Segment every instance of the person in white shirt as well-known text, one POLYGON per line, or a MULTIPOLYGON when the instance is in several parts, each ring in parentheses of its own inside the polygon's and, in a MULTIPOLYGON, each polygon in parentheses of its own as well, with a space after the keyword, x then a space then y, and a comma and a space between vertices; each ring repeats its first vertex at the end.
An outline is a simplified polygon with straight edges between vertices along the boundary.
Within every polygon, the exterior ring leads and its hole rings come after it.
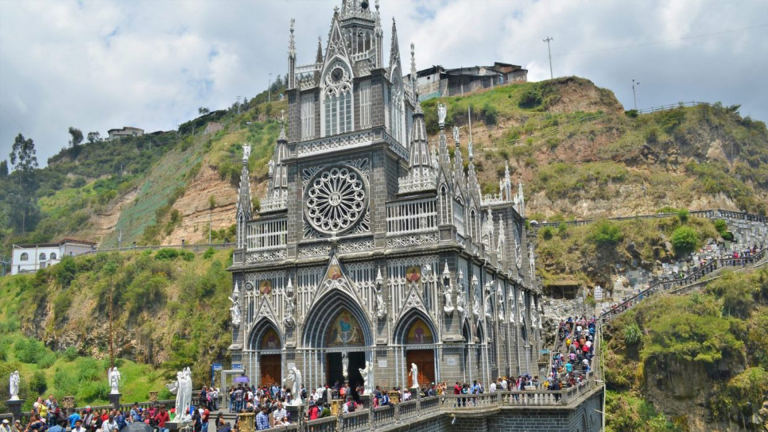
POLYGON ((274 423, 275 421, 275 426, 282 425, 288 425, 289 423, 287 417, 287 412, 283 406, 282 402, 278 401, 277 406, 273 413, 274 423))
POLYGON ((82 426, 83 422, 82 420, 77 420, 75 423, 75 428, 73 428, 72 427, 71 432, 84 432, 86 431, 84 427, 82 426))
POLYGON ((509 385, 507 380, 505 379, 503 379, 501 383, 501 384, 503 391, 507 391, 509 385))
POLYGON ((102 429, 101 427, 102 432, 110 432, 117 431, 118 429, 116 421, 114 420, 114 416, 110 415, 107 421, 103 422, 102 429))
POLYGON ((495 393, 497 388, 497 387, 495 382, 491 382, 489 390, 490 390, 490 393, 495 393))

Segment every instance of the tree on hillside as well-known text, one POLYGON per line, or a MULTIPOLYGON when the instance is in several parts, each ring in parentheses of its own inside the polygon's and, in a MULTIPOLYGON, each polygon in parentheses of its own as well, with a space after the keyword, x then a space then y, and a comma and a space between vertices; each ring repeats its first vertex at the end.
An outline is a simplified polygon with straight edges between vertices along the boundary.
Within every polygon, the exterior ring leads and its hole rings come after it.
POLYGON ((82 143, 83 141, 83 132, 78 129, 73 127, 69 127, 69 133, 72 137, 72 138, 69 142, 69 143, 71 147, 75 147, 82 143))
POLYGON ((0 178, 4 178, 8 176, 9 174, 8 166, 7 161, 3 160, 0 164, 0 178))
POLYGON ((32 216, 39 213, 35 197, 36 183, 35 174, 35 170, 38 166, 35 147, 34 143, 32 139, 25 139, 22 134, 18 134, 14 141, 10 156, 10 160, 18 177, 18 182, 13 185, 18 188, 14 191, 9 191, 9 196, 12 196, 13 205, 11 218, 17 230, 24 233, 32 216))
POLYGON ((211 111, 208 108, 204 107, 200 107, 198 110, 199 114, 202 115, 207 114, 211 111))
POLYGON ((88 142, 92 144, 101 140, 100 133, 97 131, 93 132, 89 132, 87 135, 88 142))

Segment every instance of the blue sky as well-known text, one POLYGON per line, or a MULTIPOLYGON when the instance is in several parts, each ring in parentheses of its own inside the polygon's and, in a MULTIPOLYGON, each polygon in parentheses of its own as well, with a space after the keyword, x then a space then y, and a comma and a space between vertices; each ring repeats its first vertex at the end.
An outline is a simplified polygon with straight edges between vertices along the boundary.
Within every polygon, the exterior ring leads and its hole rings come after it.
MULTIPOLYGON (((313 61, 318 35, 326 41, 333 8, 342 0, 222 1, 7 0, 0 2, 0 159, 6 159, 16 133, 35 139, 41 163, 67 145, 69 126, 103 134, 112 127, 137 126, 149 131, 175 129, 178 124, 195 117, 200 106, 216 109, 232 105, 238 96, 252 97, 267 86, 268 74, 286 74, 289 21, 295 17, 299 64, 313 61)), ((639 80, 638 107, 645 107, 694 100, 742 105, 741 113, 763 121, 768 120, 768 85, 768 8, 764 1, 677 0, 673 2, 557 0, 520 1, 470 0, 380 0, 388 48, 392 16, 396 17, 402 58, 408 59, 410 42, 415 42, 418 68, 439 64, 454 67, 503 61, 525 66, 532 81, 550 77, 545 38, 551 36, 554 75, 579 75, 613 91, 626 108, 632 108, 631 79, 639 80)))

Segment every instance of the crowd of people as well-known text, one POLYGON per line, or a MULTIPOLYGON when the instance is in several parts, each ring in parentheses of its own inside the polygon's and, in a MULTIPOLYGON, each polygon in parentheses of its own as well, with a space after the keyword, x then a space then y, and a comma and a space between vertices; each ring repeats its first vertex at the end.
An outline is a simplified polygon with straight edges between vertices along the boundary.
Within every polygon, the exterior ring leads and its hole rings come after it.
POLYGON ((566 352, 552 352, 551 368, 544 386, 550 390, 556 391, 579 384, 586 378, 586 374, 592 370, 592 360, 594 356, 594 341, 596 329, 596 316, 589 319, 582 317, 569 317, 565 320, 561 320, 558 327, 557 342, 562 344, 566 352))
MULTIPOLYGON (((175 407, 168 410, 163 406, 140 407, 138 403, 134 403, 131 407, 122 410, 110 409, 92 409, 89 405, 79 411, 75 409, 67 410, 60 407, 52 394, 47 400, 40 398, 34 403, 28 422, 24 425, 20 419, 16 419, 12 425, 5 419, 0 427, 0 432, 64 432, 68 430, 72 432, 118 432, 133 423, 143 423, 160 432, 167 432, 166 423, 174 420, 176 416, 175 407)), ((189 411, 192 421, 192 428, 194 432, 208 432, 210 409, 204 406, 193 407, 189 411)))

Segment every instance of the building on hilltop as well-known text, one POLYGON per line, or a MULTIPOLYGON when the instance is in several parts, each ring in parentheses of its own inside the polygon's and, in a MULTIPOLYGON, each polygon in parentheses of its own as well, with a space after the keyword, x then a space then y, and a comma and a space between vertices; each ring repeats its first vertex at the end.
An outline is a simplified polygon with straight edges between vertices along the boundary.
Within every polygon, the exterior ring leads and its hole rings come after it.
POLYGON ((84 253, 93 251, 97 243, 90 241, 67 238, 63 238, 59 242, 49 243, 27 244, 13 244, 12 261, 11 275, 29 272, 33 272, 59 263, 64 256, 76 256, 84 253))
POLYGON ((122 128, 116 129, 112 129, 108 130, 108 136, 107 140, 111 140, 118 139, 124 137, 129 137, 140 136, 144 135, 144 130, 139 128, 126 126, 122 128))
MULTIPOLYGON (((418 92, 421 101, 437 97, 445 97, 459 95, 480 89, 490 88, 511 83, 522 83, 527 82, 527 70, 520 66, 506 63, 495 62, 492 66, 478 66, 447 69, 439 65, 416 72, 418 92)), ((406 79, 411 80, 410 73, 406 79)))
MULTIPOLYGON (((255 385, 279 384, 293 367, 299 370, 308 389, 344 381, 346 371, 351 385, 362 384, 361 370, 369 365, 372 386, 410 386, 409 365, 417 364, 419 383, 479 380, 487 385, 499 375, 538 374, 537 359, 542 346, 541 291, 535 280, 533 244, 525 227, 525 208, 522 183, 514 188, 508 168, 496 196, 482 196, 473 158, 473 144, 470 136, 468 171, 461 157, 459 129, 445 132, 446 107, 439 105, 439 144, 429 147, 416 84, 405 77, 394 20, 389 55, 385 60, 378 1, 374 11, 358 0, 345 0, 332 16, 329 37, 324 47, 319 43, 312 63, 298 66, 292 19, 288 52, 287 115, 268 168, 268 189, 257 212, 252 208, 248 166, 250 147, 245 145, 236 216, 236 248, 233 255, 232 334, 231 356, 234 370, 242 369, 255 385)), ((411 44, 411 76, 415 76, 414 48, 411 44)))

